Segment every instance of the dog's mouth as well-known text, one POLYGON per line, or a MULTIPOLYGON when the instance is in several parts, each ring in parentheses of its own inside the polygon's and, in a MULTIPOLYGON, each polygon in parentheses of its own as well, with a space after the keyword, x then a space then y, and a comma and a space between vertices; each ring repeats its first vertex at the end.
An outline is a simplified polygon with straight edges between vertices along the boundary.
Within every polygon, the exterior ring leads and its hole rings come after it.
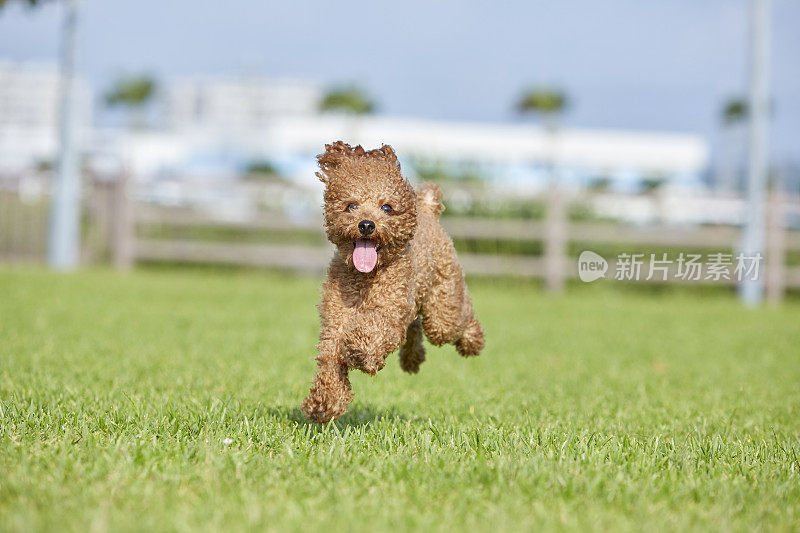
POLYGON ((369 273, 376 267, 378 258, 377 253, 381 247, 374 241, 367 239, 358 239, 353 242, 354 249, 353 252, 353 263, 356 269, 363 273, 369 273))

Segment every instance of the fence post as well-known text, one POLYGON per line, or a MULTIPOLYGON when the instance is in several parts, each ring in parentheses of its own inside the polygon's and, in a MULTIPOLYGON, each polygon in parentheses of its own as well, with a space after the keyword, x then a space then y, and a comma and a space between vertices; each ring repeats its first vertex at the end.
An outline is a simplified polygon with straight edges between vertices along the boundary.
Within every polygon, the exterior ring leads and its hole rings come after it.
POLYGON ((113 190, 113 208, 111 213, 113 232, 113 264, 116 269, 123 271, 128 270, 133 266, 134 258, 134 249, 135 229, 132 210, 132 200, 129 194, 129 174, 125 169, 121 169, 115 182, 113 190))
POLYGON ((567 232, 568 227, 567 204, 565 194, 556 182, 550 186, 546 195, 546 209, 544 244, 544 273, 545 289, 550 292, 561 292, 564 288, 566 278, 567 232))
POLYGON ((767 209, 766 277, 766 294, 768 302, 777 303, 783 299, 786 281, 786 241, 783 206, 783 196, 780 184, 774 183, 769 197, 767 209))
POLYGON ((98 254, 97 249, 102 247, 102 245, 108 241, 105 234, 105 225, 107 221, 102 215, 102 211, 99 206, 102 204, 103 193, 100 191, 101 185, 96 176, 92 173, 86 173, 84 181, 84 199, 82 207, 84 212, 88 215, 88 227, 86 228, 84 237, 81 242, 81 263, 85 263, 90 264, 95 262, 98 254))

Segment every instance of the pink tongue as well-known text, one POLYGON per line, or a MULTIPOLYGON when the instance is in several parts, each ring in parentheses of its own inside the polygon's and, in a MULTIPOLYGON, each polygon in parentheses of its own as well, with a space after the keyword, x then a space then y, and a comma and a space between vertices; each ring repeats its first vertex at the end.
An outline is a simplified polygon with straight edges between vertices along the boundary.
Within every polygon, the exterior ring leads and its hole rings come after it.
POLYGON ((353 254, 353 262, 356 269, 363 273, 371 272, 375 267, 377 263, 377 253, 374 242, 363 239, 356 240, 356 242, 353 254))

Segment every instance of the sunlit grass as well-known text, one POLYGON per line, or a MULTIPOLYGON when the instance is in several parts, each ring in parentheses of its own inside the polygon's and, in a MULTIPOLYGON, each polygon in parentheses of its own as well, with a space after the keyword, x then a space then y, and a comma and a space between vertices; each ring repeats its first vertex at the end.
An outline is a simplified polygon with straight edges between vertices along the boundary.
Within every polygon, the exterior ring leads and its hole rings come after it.
POLYGON ((727 294, 639 294, 600 287, 574 287, 563 297, 546 297, 529 283, 474 281, 472 285, 477 311, 487 330, 487 348, 480 358, 464 361, 451 347, 430 349, 419 376, 403 375, 394 356, 376 378, 354 374, 355 402, 346 417, 325 428, 305 423, 298 409, 313 376, 318 280, 252 272, 179 270, 118 275, 104 271, 59 276, 39 271, 5 270, 0 279, 0 529, 233 530, 246 528, 283 530, 490 529, 735 529, 798 530, 800 521, 800 307, 795 303, 776 309, 744 310, 727 294))

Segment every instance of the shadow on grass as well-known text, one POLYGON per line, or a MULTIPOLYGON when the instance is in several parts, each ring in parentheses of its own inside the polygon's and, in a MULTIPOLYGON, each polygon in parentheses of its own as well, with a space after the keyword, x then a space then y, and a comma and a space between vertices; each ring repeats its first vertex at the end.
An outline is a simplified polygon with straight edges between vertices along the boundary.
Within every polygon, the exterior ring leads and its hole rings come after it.
POLYGON ((347 413, 337 420, 327 424, 318 424, 307 419, 299 407, 278 406, 266 409, 266 413, 279 419, 294 422, 303 427, 322 428, 332 425, 340 429, 348 427, 363 427, 384 420, 393 423, 409 420, 406 416, 398 412, 393 408, 380 410, 370 405, 355 405, 350 408, 347 413))

